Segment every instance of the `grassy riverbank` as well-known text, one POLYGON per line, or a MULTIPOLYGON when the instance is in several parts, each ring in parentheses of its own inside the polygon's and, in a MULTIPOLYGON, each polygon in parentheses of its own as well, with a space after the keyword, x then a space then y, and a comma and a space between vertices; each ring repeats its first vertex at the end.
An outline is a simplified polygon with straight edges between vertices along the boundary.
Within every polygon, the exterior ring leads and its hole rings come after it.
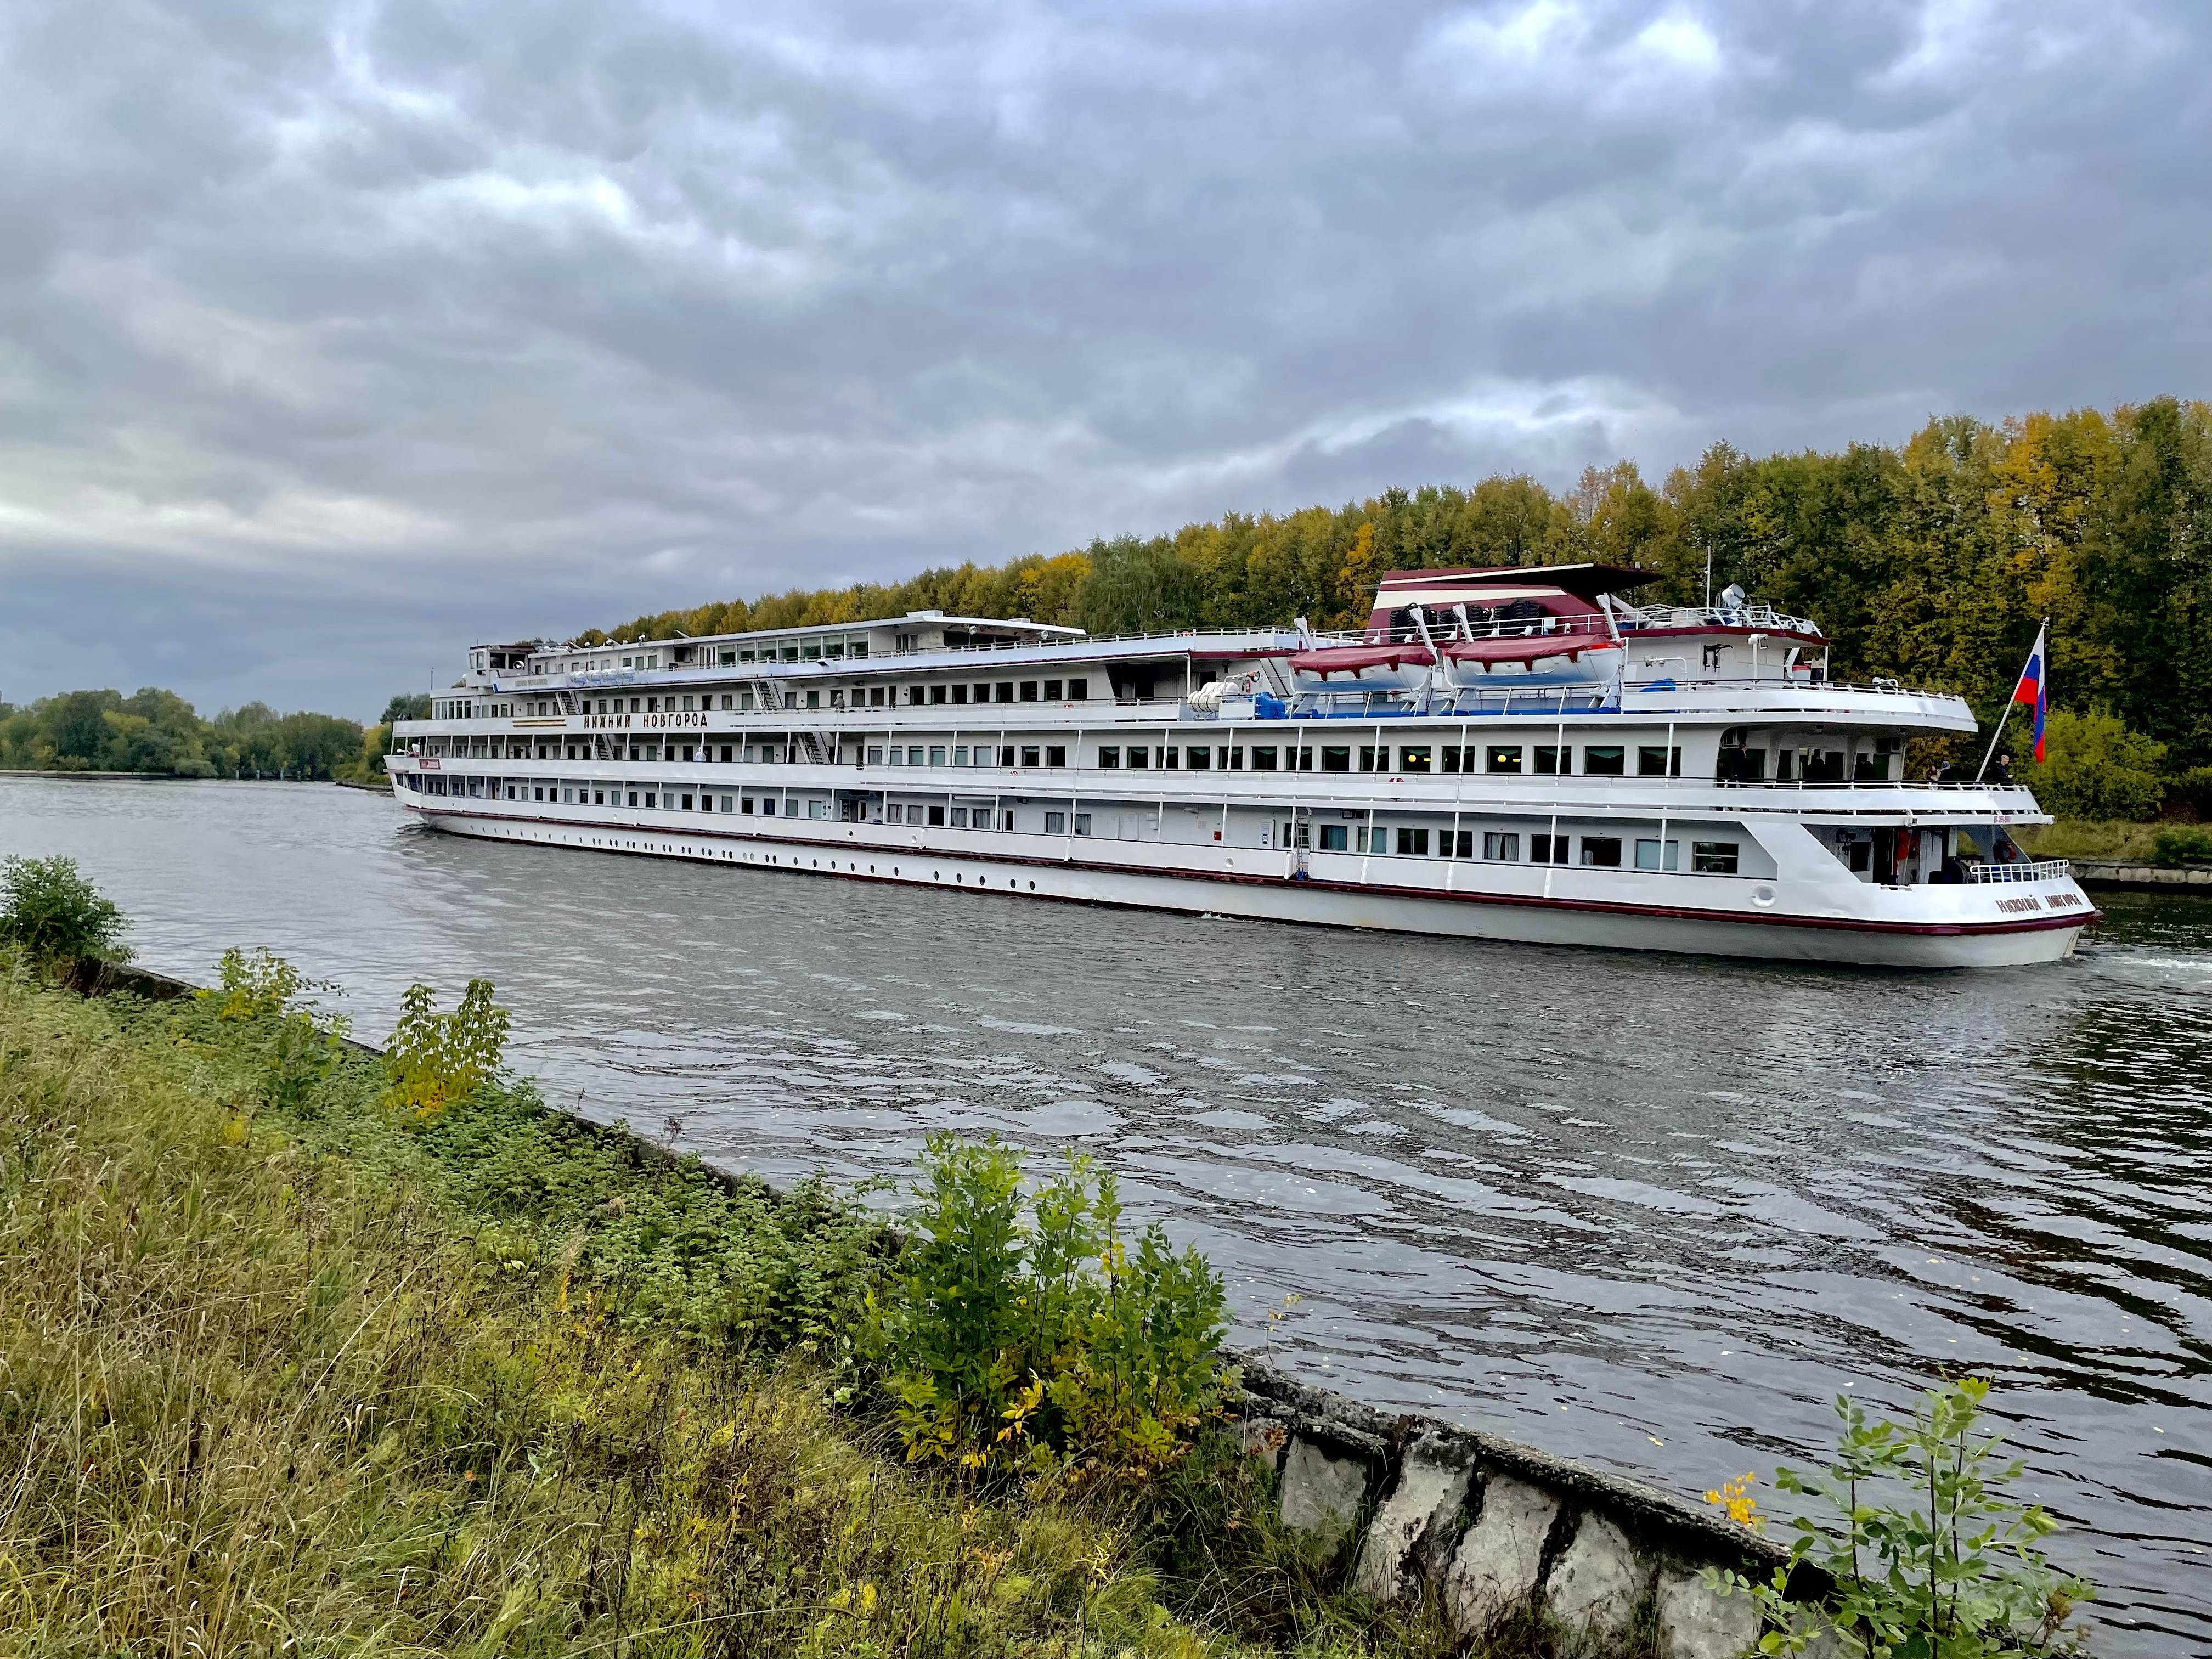
POLYGON ((817 1184, 781 1200, 543 1111, 526 1087, 491 1087, 427 1119, 382 1108, 383 1065, 301 1036, 275 1017, 222 1019, 218 1004, 80 999, 0 966, 0 1285, 6 1383, 0 1390, 0 1626, 8 1651, 781 1654, 1432 1653, 1445 1644, 1432 1619, 1349 1603, 1270 1522, 1254 1475, 1217 1435, 1142 1488, 1057 1480, 975 1486, 908 1465, 888 1417, 851 1405, 885 1269, 883 1234, 864 1210, 817 1184))

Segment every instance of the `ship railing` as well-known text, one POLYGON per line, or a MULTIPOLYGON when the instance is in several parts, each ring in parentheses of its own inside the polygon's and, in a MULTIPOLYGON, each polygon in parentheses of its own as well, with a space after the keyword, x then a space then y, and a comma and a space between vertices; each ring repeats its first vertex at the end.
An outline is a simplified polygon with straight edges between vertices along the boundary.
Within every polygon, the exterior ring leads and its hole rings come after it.
POLYGON ((1962 864, 1961 868, 1967 883, 2039 883, 2071 878, 2071 863, 2063 858, 2036 860, 1993 863, 1977 862, 1962 864))

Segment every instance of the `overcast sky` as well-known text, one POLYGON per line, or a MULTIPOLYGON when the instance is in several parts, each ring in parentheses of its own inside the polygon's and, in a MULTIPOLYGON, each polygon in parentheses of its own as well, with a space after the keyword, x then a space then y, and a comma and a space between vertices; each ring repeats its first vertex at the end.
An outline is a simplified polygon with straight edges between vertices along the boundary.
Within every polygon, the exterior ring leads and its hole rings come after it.
POLYGON ((1553 484, 1624 455, 1656 477, 1719 438, 1751 451, 1902 437, 1924 418, 2212 392, 2212 8, 2200 0, 1668 3, 1051 4, 748 0, 708 3, 11 0, 0 21, 0 696, 18 701, 77 685, 166 684, 212 711, 247 697, 373 716, 388 693, 453 675, 470 640, 564 634, 667 605, 1079 545, 1091 537, 1527 468, 1553 484))

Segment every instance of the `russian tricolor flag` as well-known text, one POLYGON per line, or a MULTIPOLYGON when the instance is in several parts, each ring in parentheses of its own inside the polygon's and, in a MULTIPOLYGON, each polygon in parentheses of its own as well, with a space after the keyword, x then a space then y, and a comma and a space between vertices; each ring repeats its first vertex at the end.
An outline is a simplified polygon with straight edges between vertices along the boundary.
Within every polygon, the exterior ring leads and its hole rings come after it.
POLYGON ((2047 707, 2047 677, 2045 670, 2045 629, 2039 629, 2037 641, 2022 671, 2011 702, 2033 705, 2033 757, 2039 763, 2045 759, 2045 732, 2047 707))

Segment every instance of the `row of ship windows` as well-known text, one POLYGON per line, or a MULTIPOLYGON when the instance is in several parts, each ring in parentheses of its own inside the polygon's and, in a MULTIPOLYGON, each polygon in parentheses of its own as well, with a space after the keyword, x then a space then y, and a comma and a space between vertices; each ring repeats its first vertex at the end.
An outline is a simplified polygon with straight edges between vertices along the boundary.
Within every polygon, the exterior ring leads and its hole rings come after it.
MULTIPOLYGON (((1519 832, 1365 825, 1296 820, 1279 823, 1280 848, 1401 857, 1474 859, 1501 862, 1521 862, 1523 836, 1519 832)), ((471 779, 472 794, 485 787, 509 800, 779 817, 779 802, 774 798, 592 786, 528 785, 471 779)), ((1680 871, 1680 842, 1601 834, 1528 835, 1528 862, 1659 872, 1680 871)), ((987 830, 1017 830, 1017 814, 980 805, 890 802, 878 805, 872 822, 881 824, 987 830)), ((1692 869, 1695 873, 1735 875, 1741 870, 1741 844, 1735 841, 1692 841, 1692 869)), ((1092 836, 1091 813, 1048 809, 1042 813, 1042 834, 1092 836)), ((828 799, 785 797, 780 816, 827 821, 831 804, 828 799)), ((843 821, 860 823, 861 803, 843 802, 843 821)), ((444 793, 445 779, 421 779, 430 793, 444 793)))
MULTIPOLYGON (((783 690, 781 708, 817 710, 826 706, 832 708, 1087 701, 1089 683, 1086 678, 1075 678, 852 688, 849 695, 845 688, 783 690), (896 702, 903 690, 904 703, 896 702)), ((755 712, 763 705, 752 690, 726 693, 582 698, 576 712, 587 714, 714 712, 755 712)), ((441 719, 495 718, 563 714, 556 700, 548 698, 514 703, 453 700, 441 704, 441 719)))

